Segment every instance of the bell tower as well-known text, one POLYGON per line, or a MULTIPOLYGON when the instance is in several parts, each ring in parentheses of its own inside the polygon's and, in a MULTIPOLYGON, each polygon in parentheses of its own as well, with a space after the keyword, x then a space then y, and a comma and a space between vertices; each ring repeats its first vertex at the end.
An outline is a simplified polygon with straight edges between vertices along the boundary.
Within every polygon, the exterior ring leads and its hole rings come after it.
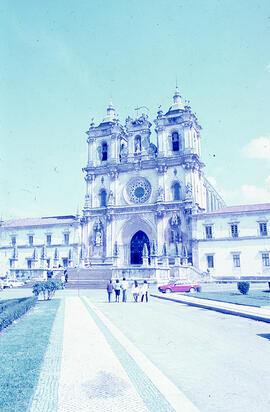
POLYGON ((98 167, 121 162, 120 161, 120 153, 121 143, 124 138, 125 141, 125 135, 123 127, 121 126, 114 109, 111 101, 108 107, 106 115, 100 124, 96 128, 92 119, 89 130, 85 133, 89 136, 87 140, 88 146, 88 166, 98 167))
POLYGON ((173 104, 165 115, 159 109, 157 119, 155 120, 157 136, 158 154, 158 158, 190 154, 196 154, 199 158, 201 157, 200 138, 200 133, 201 127, 198 123, 197 118, 191 111, 191 108, 188 104, 184 105, 177 86, 173 98, 173 104))

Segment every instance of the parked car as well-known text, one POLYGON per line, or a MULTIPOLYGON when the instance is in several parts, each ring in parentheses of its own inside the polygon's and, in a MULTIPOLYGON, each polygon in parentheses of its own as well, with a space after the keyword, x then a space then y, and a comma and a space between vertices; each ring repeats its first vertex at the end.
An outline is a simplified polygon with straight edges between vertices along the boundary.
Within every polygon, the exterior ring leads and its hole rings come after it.
POLYGON ((6 288, 19 287, 24 285, 24 282, 22 281, 7 279, 5 280, 4 281, 4 288, 6 288))
POLYGON ((175 281, 172 281, 166 285, 162 285, 158 287, 158 290, 163 293, 180 292, 191 292, 200 291, 200 285, 197 283, 193 283, 187 280, 179 280, 175 281))

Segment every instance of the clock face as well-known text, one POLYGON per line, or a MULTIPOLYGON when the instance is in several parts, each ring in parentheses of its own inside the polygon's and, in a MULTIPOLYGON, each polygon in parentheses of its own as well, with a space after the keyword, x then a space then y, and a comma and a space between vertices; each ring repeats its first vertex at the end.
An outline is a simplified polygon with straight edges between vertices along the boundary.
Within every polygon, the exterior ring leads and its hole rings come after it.
POLYGON ((149 198, 151 194, 151 186, 149 182, 149 181, 144 178, 140 177, 136 178, 134 178, 129 181, 127 185, 127 191, 130 201, 134 203, 142 203, 146 202, 149 198))

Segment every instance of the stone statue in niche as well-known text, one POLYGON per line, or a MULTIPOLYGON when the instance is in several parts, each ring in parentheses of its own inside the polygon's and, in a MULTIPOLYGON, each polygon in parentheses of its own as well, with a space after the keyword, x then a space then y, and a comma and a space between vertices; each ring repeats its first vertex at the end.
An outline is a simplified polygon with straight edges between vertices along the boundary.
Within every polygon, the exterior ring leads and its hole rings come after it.
POLYGON ((114 199, 115 201, 114 195, 112 190, 110 190, 108 197, 108 203, 109 205, 113 205, 114 203, 114 199))
POLYGON ((157 192, 157 201, 163 201, 164 199, 164 189, 160 186, 159 185, 157 192))
POLYGON ((123 144, 121 145, 120 156, 120 160, 121 162, 125 162, 127 161, 128 153, 128 148, 123 144))
POLYGON ((95 246, 99 247, 102 246, 103 242, 102 225, 101 220, 100 222, 100 218, 95 225, 94 229, 95 233, 95 246))
POLYGON ((135 144, 135 153, 138 154, 141 152, 141 144, 139 139, 136 139, 135 144))
POLYGON ((181 222, 181 220, 177 213, 173 213, 171 218, 170 219, 170 223, 171 227, 176 227, 180 226, 181 222))
POLYGON ((99 231, 97 231, 96 234, 96 239, 95 241, 97 247, 98 245, 98 247, 102 245, 102 233, 99 231))

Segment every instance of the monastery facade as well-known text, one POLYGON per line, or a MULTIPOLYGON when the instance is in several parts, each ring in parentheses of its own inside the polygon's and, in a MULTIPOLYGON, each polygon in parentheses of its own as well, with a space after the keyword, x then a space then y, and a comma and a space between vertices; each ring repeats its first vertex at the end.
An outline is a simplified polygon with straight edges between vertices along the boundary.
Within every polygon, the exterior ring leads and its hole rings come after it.
MULTIPOLYGON (((165 278, 193 272, 198 274, 208 269, 212 264, 209 251, 203 253, 206 244, 202 235, 202 228, 213 227, 213 216, 227 216, 224 201, 207 179, 204 173, 204 164, 201 157, 201 127, 196 116, 189 105, 183 102, 177 87, 171 104, 166 114, 160 109, 152 124, 145 113, 135 118, 128 117, 122 126, 111 103, 108 108, 106 116, 97 127, 92 121, 87 132, 88 160, 84 169, 86 188, 84 205, 81 216, 59 216, 36 219, 24 219, 1 222, 0 231, 0 263, 2 271, 18 277, 25 273, 37 279, 46 268, 68 267, 99 268, 110 269, 114 277, 126 276, 132 278, 149 278, 154 279, 165 278), (223 214, 218 212, 224 210, 223 214)), ((207 239, 209 246, 214 237, 207 239)), ((215 274, 214 266, 209 268, 215 274)), ((267 228, 267 216, 264 220, 267 228)), ((217 269, 222 272, 222 265, 217 269)))

